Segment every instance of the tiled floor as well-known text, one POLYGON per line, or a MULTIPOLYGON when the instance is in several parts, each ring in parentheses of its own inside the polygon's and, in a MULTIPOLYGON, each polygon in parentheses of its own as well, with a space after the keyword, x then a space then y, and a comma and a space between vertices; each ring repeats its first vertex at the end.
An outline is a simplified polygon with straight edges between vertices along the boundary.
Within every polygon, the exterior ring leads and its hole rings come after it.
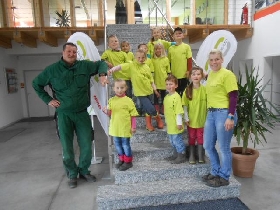
MULTIPOLYGON (((91 172, 98 177, 98 182, 92 184, 79 180, 77 189, 69 189, 67 185, 67 178, 64 174, 61 158, 61 148, 60 143, 56 136, 55 129, 54 121, 30 122, 19 122, 5 129, 18 134, 16 135, 0 135, 0 209, 7 210, 82 210, 97 210, 96 199, 98 185, 112 184, 112 180, 108 179, 109 173, 107 138, 97 120, 95 118, 96 156, 105 158, 101 164, 91 165, 91 172)), ((267 134, 268 143, 263 146, 257 146, 260 152, 260 156, 257 162, 255 173, 253 178, 236 178, 242 185, 240 198, 251 210, 275 210, 280 208, 279 194, 280 192, 280 183, 279 179, 280 169, 278 162, 280 158, 280 143, 279 139, 280 133, 280 124, 272 134, 267 134)), ((78 147, 75 143, 76 152, 78 155, 78 147)), ((237 145, 235 143, 233 138, 233 145, 237 145)))

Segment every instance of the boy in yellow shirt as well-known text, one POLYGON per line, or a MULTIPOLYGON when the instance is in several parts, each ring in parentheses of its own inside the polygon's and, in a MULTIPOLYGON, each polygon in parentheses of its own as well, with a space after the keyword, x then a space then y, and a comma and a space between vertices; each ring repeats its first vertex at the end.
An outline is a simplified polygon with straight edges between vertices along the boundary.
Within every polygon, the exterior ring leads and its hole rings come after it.
POLYGON ((166 158, 166 160, 171 161, 172 164, 177 164, 182 163, 186 161, 186 146, 183 140, 183 136, 182 134, 184 130, 183 121, 182 119, 184 112, 181 101, 181 97, 180 96, 175 90, 178 86, 178 81, 176 77, 172 75, 169 75, 166 80, 166 89, 168 92, 164 99, 164 107, 165 119, 167 127, 167 131, 169 138, 171 144, 174 149, 174 154, 170 157, 166 158))
POLYGON ((188 84, 189 84, 189 82, 187 78, 189 74, 189 72, 192 68, 192 52, 191 47, 187 44, 183 42, 184 35, 183 32, 182 28, 178 27, 174 29, 174 32, 173 37, 176 42, 176 45, 172 45, 168 50, 168 57, 170 61, 171 67, 171 72, 178 80, 178 87, 176 90, 180 95, 181 97, 183 93, 183 92, 188 84))
MULTIPOLYGON (((129 62, 128 58, 126 53, 120 50, 120 46, 119 41, 116 35, 110 35, 108 39, 108 45, 110 49, 105 50, 102 55, 100 59, 105 60, 108 65, 109 68, 111 68, 120 64, 129 62)), ((118 71, 120 72, 115 72, 113 75, 114 80, 117 79, 123 79, 126 81, 127 87, 126 95, 131 98, 132 98, 132 86, 131 81, 126 72, 124 71, 118 71)))

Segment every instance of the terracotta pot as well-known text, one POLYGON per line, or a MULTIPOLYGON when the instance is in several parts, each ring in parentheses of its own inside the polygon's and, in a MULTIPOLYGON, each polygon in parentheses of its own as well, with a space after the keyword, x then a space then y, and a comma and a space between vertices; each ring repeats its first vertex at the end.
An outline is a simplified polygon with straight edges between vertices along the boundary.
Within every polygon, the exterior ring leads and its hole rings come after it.
POLYGON ((259 156, 259 152, 257 150, 249 148, 247 148, 247 155, 243 155, 241 154, 242 150, 242 147, 233 147, 231 148, 232 154, 232 164, 233 174, 236 176, 246 178, 251 178, 253 175, 254 170, 256 161, 259 156))

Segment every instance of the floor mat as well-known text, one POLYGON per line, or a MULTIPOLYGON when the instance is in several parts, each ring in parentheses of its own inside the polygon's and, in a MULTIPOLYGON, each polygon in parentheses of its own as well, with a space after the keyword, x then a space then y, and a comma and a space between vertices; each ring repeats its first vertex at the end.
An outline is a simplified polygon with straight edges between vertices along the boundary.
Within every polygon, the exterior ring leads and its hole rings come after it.
POLYGON ((222 199, 210 201, 205 201, 196 203, 178 204, 174 205, 158 206, 157 207, 153 206, 147 207, 143 207, 132 209, 130 210, 249 210, 249 208, 238 198, 230 198, 228 199, 222 199))
POLYGON ((8 129, 1 130, 0 133, 0 143, 2 143, 6 142, 15 136, 21 133, 25 130, 27 129, 23 128, 15 128, 11 129, 7 128, 8 129))

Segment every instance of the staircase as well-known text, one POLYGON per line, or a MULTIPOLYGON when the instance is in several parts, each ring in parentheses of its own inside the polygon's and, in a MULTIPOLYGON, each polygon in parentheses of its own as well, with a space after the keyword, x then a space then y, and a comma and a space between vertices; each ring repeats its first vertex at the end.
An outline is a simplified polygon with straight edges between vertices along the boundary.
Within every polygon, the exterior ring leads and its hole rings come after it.
POLYGON ((148 43, 151 37, 151 30, 149 25, 147 24, 108 24, 106 28, 107 36, 107 37, 114 34, 118 37, 120 43, 120 45, 122 41, 126 41, 130 42, 131 50, 134 54, 137 50, 137 48, 140 43, 148 43))
MULTIPOLYGON (((119 171, 114 168, 115 181, 114 185, 101 186, 98 188, 97 201, 99 210, 129 209, 147 206, 156 206, 172 204, 197 202, 210 200, 223 199, 238 197, 240 193, 239 191, 240 185, 234 178, 230 178, 230 185, 217 188, 207 187, 201 180, 201 176, 208 173, 210 168, 209 161, 205 164, 200 164, 190 165, 188 162, 180 164, 174 165, 163 159, 171 155, 173 150, 169 143, 165 128, 161 130, 157 129, 153 132, 150 132, 145 129, 145 121, 144 117, 137 117, 137 132, 131 139, 131 145, 133 153, 133 167, 126 171, 119 171)), ((117 154, 115 158, 117 163, 117 154)))

